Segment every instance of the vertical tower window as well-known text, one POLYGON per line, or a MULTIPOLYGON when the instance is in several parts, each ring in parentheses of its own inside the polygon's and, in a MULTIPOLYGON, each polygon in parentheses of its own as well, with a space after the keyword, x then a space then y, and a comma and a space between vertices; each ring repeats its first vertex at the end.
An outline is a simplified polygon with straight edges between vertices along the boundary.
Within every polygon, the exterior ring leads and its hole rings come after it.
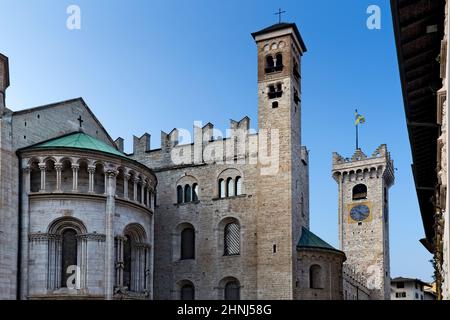
POLYGON ((281 70, 283 66, 283 58, 281 53, 280 53, 276 55, 276 66, 277 70, 281 71, 281 70))
POLYGON ((232 178, 228 178, 227 181, 227 191, 226 196, 229 197, 236 195, 234 193, 234 185, 233 180, 232 178))
POLYGON ((236 176, 235 183, 235 191, 236 195, 242 195, 242 178, 238 176, 237 178, 236 176))
POLYGON ((67 273, 69 267, 77 264, 77 241, 76 236, 77 234, 75 230, 71 229, 66 229, 62 234, 62 250, 61 273, 62 271, 61 280, 61 287, 67 287, 67 281, 71 274, 67 273))
POLYGON ((367 199, 367 187, 363 184, 359 184, 355 186, 352 191, 352 199, 354 200, 358 200, 367 199))
POLYGON ((191 259, 195 259, 195 230, 192 228, 185 228, 181 233, 181 260, 191 259))
POLYGON ((223 179, 220 179, 219 182, 219 196, 220 198, 224 198, 226 197, 225 182, 223 179))
POLYGON ((269 56, 266 57, 266 67, 267 69, 275 67, 274 66, 274 61, 273 57, 269 55, 269 56))
POLYGON ((192 201, 198 201, 198 184, 196 183, 194 183, 192 189, 192 201))
POLYGON ((235 255, 239 255, 240 253, 240 227, 238 223, 236 222, 231 222, 226 225, 224 231, 224 255, 226 256, 235 255))
POLYGON ((183 188, 182 186, 178 186, 177 189, 177 203, 180 204, 183 202, 183 188))
POLYGON ((192 200, 192 193, 191 186, 189 185, 185 185, 184 190, 184 202, 191 202, 192 200))

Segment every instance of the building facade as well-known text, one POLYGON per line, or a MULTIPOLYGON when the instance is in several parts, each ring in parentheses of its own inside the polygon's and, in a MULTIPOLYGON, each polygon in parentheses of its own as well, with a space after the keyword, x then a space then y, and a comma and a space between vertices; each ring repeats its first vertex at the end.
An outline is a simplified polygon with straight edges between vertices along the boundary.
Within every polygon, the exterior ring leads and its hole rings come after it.
POLYGON ((398 277, 391 280, 391 300, 433 300, 431 295, 426 292, 425 288, 430 286, 430 285, 418 279, 405 278, 401 277, 398 277))
POLYGON ((349 297, 366 298, 368 291, 351 272, 344 272, 344 262, 362 274, 377 275, 374 287, 379 292, 370 298, 384 299, 385 279, 389 277, 388 228, 384 218, 387 199, 385 190, 392 182, 390 160, 385 147, 381 147, 373 157, 347 162, 335 155, 334 176, 341 186, 340 221, 341 251, 334 248, 310 231, 309 194, 309 158, 307 148, 301 144, 301 61, 306 48, 295 23, 279 23, 252 34, 256 43, 258 67, 258 131, 251 133, 249 117, 230 122, 229 136, 217 139, 212 123, 194 126, 192 143, 180 144, 182 131, 161 132, 161 148, 150 149, 150 134, 134 137, 132 154, 124 154, 122 137, 113 140, 81 98, 14 112, 5 106, 5 93, 9 83, 8 59, 0 54, 0 259, 0 298, 7 299, 344 299, 344 285, 349 297), (343 224, 351 200, 351 189, 357 180, 369 186, 368 201, 373 212, 363 226, 343 224), (358 228, 374 234, 369 237, 349 235, 358 228), (377 249, 373 255, 361 256, 374 241, 377 249))
POLYGON ((411 147, 413 162, 412 166, 418 200, 424 227, 425 237, 419 241, 433 254, 434 275, 436 279, 436 292, 439 299, 450 299, 450 218, 448 210, 450 203, 447 187, 449 179, 448 160, 448 123, 449 119, 447 97, 449 83, 448 79, 449 43, 449 6, 447 0, 426 1, 422 0, 403 1, 399 0, 391 0, 391 5, 404 103, 405 113, 411 147))

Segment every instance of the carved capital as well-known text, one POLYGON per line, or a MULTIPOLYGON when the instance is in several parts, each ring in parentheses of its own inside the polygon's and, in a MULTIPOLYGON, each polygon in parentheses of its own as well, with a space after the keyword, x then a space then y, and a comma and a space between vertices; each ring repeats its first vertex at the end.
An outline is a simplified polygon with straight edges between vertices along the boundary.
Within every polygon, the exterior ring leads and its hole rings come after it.
POLYGON ((82 234, 77 236, 77 239, 81 240, 92 241, 105 242, 106 240, 106 235, 102 234, 94 233, 90 233, 88 234, 82 234))

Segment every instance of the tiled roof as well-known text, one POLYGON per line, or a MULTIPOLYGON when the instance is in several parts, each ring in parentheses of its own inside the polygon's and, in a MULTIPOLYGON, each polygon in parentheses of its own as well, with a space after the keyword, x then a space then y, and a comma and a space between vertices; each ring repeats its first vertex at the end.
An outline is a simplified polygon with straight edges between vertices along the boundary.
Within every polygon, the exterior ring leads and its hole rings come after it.
POLYGON ((29 147, 31 149, 42 149, 65 148, 70 148, 97 151, 114 155, 122 157, 126 157, 125 155, 113 147, 93 137, 82 132, 76 132, 69 134, 46 141, 29 147))
POLYGON ((306 228, 302 226, 302 234, 300 239, 297 245, 297 248, 317 248, 331 250, 335 251, 339 251, 329 244, 320 238, 312 232, 306 228))

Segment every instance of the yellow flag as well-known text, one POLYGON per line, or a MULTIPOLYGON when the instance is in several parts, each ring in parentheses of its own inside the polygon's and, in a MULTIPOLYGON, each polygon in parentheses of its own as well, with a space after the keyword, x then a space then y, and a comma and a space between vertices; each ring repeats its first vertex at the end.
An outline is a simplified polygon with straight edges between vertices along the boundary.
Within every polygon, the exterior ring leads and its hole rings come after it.
POLYGON ((362 114, 361 116, 358 112, 355 112, 355 126, 359 125, 360 124, 364 124, 365 122, 365 118, 362 114))

